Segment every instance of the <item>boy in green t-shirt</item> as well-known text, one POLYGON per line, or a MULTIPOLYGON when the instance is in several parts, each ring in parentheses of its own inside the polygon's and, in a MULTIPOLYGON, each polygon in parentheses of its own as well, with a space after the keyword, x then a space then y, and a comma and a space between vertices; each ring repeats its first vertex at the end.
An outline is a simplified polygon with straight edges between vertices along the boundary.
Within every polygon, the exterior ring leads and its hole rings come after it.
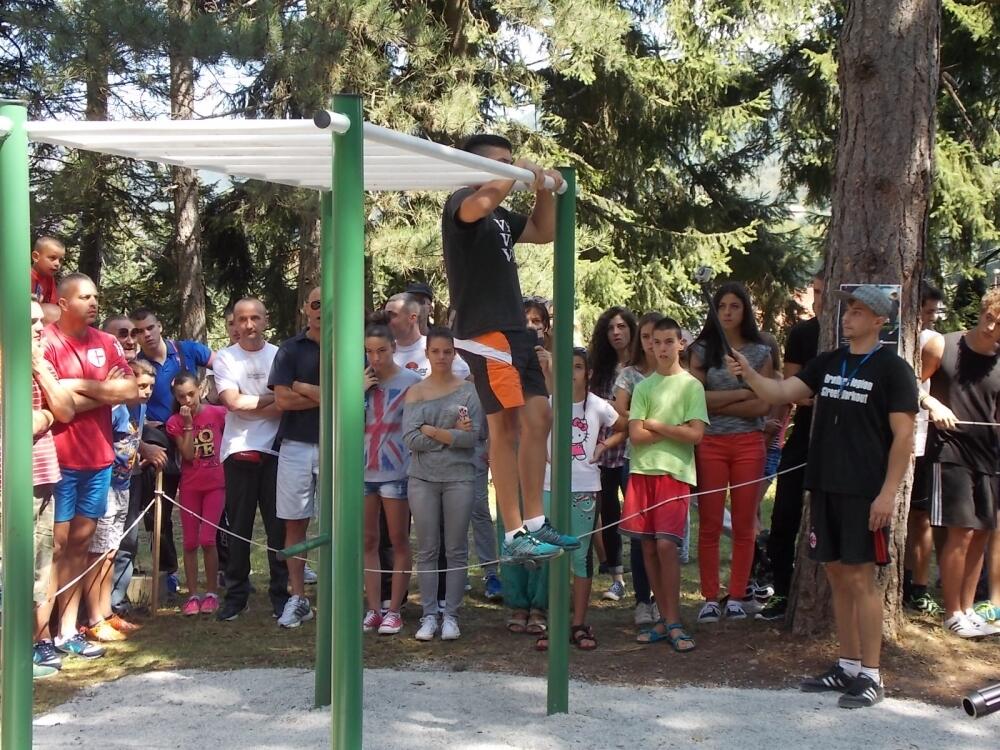
POLYGON ((682 368, 678 359, 683 346, 679 323, 665 317, 653 327, 653 351, 657 364, 655 372, 635 387, 630 408, 629 435, 631 442, 630 478, 623 509, 620 532, 641 541, 644 562, 653 592, 663 617, 650 629, 640 633, 637 640, 646 644, 668 639, 675 651, 686 652, 695 649, 694 641, 684 631, 680 621, 679 602, 680 572, 677 549, 683 542, 688 510, 690 487, 696 483, 694 447, 702 439, 708 419, 704 389, 701 383, 682 368))

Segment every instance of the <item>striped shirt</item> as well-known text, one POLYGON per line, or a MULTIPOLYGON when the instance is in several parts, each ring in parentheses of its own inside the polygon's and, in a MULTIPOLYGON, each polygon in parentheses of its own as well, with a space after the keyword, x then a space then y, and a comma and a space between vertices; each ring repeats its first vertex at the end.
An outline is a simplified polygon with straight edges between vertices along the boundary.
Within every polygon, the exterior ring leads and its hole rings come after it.
MULTIPOLYGON (((54 439, 51 430, 47 430, 39 436, 33 442, 32 467, 33 486, 38 486, 57 483, 61 477, 54 439)), ((41 410, 47 405, 37 380, 32 378, 32 407, 33 411, 41 410)), ((53 377, 58 378, 51 364, 46 361, 45 365, 53 377)))

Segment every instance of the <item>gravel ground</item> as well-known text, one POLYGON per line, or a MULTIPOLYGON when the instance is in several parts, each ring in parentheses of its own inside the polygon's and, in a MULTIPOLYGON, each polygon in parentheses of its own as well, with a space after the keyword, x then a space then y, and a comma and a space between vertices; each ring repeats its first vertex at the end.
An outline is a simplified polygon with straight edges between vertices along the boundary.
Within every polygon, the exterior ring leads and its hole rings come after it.
MULTIPOLYGON (((948 748, 995 750, 1000 732, 1000 714, 973 721, 958 707, 947 709, 918 702, 889 699, 873 709, 847 712, 836 707, 836 695, 729 688, 626 688, 571 682, 569 715, 546 717, 544 680, 473 672, 424 672, 368 670, 365 677, 365 747, 401 750, 434 747, 483 750, 522 748, 533 750, 671 748, 806 748, 813 750, 948 748)), ((308 670, 262 669, 227 672, 160 672, 128 677, 84 691, 71 701, 34 720, 36 748, 259 748, 263 750, 296 750, 329 747, 329 710, 311 710, 313 675, 308 670)))

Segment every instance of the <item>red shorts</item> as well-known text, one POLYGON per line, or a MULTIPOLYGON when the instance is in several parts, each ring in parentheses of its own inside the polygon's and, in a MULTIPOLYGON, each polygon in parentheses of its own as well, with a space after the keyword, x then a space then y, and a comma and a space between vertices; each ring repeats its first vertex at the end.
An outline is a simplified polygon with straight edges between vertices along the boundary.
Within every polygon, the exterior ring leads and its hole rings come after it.
POLYGON ((690 486, 669 475, 651 475, 631 474, 629 480, 622 511, 622 521, 619 527, 620 533, 635 539, 668 539, 681 546, 685 534, 689 502, 690 486))

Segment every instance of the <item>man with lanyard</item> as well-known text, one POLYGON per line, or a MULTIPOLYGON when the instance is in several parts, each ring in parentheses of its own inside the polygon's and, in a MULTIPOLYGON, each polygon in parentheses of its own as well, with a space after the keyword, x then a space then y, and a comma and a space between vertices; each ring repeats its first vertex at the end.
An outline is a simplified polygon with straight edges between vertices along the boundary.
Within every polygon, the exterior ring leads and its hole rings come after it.
MULTIPOLYGON (((790 436, 784 446, 778 468, 778 475, 767 546, 767 552, 773 571, 774 593, 763 610, 754 615, 756 619, 771 621, 783 619, 786 613, 796 553, 796 539, 800 526, 803 503, 805 467, 788 471, 807 462, 812 413, 812 398, 795 404, 793 428, 790 436)), ((812 282, 814 318, 796 323, 788 333, 782 375, 785 380, 796 375, 818 354, 820 332, 819 317, 822 311, 823 283, 822 276, 818 274, 812 282)))
POLYGON ((889 348, 880 344, 880 331, 892 313, 893 302, 879 286, 861 284, 852 293, 834 292, 834 296, 845 304, 841 322, 849 346, 818 355, 804 369, 789 379, 778 381, 760 376, 737 351, 727 361, 732 373, 743 378, 758 396, 774 404, 799 402, 814 396, 813 426, 804 485, 810 492, 809 557, 823 564, 832 590, 837 633, 841 657, 826 673, 804 680, 799 687, 806 692, 836 691, 843 693, 838 702, 842 708, 870 707, 885 698, 879 670, 884 599, 875 579, 875 565, 888 565, 889 525, 894 514, 896 493, 906 473, 912 452, 918 388, 912 368, 889 348))
POLYGON ((498 179, 458 190, 446 200, 442 217, 442 237, 451 303, 455 310, 455 343, 469 366, 489 425, 490 461, 498 507, 506 530, 502 556, 512 561, 531 561, 559 555, 563 549, 579 549, 579 539, 555 531, 543 513, 542 492, 552 417, 543 375, 535 351, 537 336, 527 329, 514 247, 516 243, 546 244, 553 241, 555 232, 555 201, 552 191, 544 186, 548 177, 557 191, 563 182, 560 174, 553 170, 546 171, 526 159, 514 162, 511 143, 501 136, 477 134, 466 141, 462 149, 482 157, 530 170, 534 176, 535 203, 530 217, 509 211, 501 205, 514 187, 514 180, 498 179))
MULTIPOLYGON (((212 367, 213 353, 207 346, 196 341, 163 339, 162 326, 152 309, 141 307, 134 310, 130 315, 133 328, 132 333, 141 349, 136 358, 148 361, 155 373, 153 391, 147 406, 146 426, 160 431, 172 413, 173 399, 171 384, 176 375, 184 371, 195 373, 202 367, 212 367)), ((173 536, 172 513, 174 503, 164 502, 161 506, 160 558, 162 569, 168 572, 168 586, 176 592, 178 561, 173 536)), ((166 449, 152 445, 146 450, 155 454, 165 454, 164 493, 175 499, 179 482, 179 462, 173 440, 165 440, 166 449)), ((152 499, 155 486, 152 472, 146 472, 143 481, 143 507, 152 499)), ((152 518, 146 517, 146 531, 152 530, 152 518)))
MULTIPOLYGON (((98 292, 91 279, 80 272, 65 277, 58 286, 60 320, 45 328, 45 358, 53 365, 63 387, 72 393, 76 416, 67 424, 55 424, 52 429, 62 476, 54 490, 54 566, 60 588, 66 587, 85 571, 89 547, 98 521, 105 514, 115 457, 112 430, 112 406, 138 397, 136 383, 121 347, 114 337, 92 327, 98 316, 98 292)), ((89 642, 76 628, 82 590, 78 580, 58 597, 60 632, 54 646, 64 653, 89 658, 103 657, 104 649, 89 642)))
MULTIPOLYGON (((310 292, 301 312, 308 322, 305 329, 280 345, 274 357, 267 385, 274 392, 275 402, 282 412, 277 436, 278 450, 276 496, 276 516, 284 522, 285 531, 284 546, 289 547, 305 540, 310 520, 316 515, 316 501, 319 477, 320 387, 320 345, 322 321, 320 288, 316 287, 310 292)), ((277 623, 281 628, 296 628, 314 617, 306 592, 305 559, 291 556, 287 561, 291 594, 277 623)))
POLYGON ((977 325, 970 330, 945 334, 933 353, 930 392, 921 397, 932 424, 928 432, 926 460, 932 462, 931 524, 945 528, 947 535, 941 550, 939 561, 946 628, 965 639, 998 634, 1000 630, 973 609, 976 589, 983 563, 986 544, 997 524, 998 501, 996 484, 1000 458, 996 423, 1000 401, 1000 288, 993 287, 983 296, 977 325))
MULTIPOLYGON (((223 466, 225 475, 226 513, 231 531, 226 572, 226 599, 216 616, 219 621, 235 621, 247 608, 252 587, 250 581, 250 544, 246 540, 252 537, 257 509, 260 509, 268 546, 274 549, 282 549, 285 541, 284 523, 276 514, 276 490, 278 459, 274 446, 282 413, 267 383, 278 348, 265 340, 268 323, 267 311, 262 302, 254 297, 239 300, 234 307, 234 325, 239 331, 239 342, 217 352, 214 369, 220 402, 228 409, 222 443, 223 466)), ((269 550, 268 555, 270 578, 269 596, 274 618, 281 618, 288 598, 288 566, 269 550)))

